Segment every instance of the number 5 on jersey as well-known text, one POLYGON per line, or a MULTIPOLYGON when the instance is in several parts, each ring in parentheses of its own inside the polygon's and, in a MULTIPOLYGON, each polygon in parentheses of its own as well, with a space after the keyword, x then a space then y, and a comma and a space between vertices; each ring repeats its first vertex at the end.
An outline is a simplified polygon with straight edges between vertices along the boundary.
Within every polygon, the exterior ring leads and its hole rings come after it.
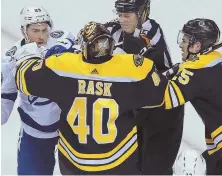
MULTIPOLYGON (((114 99, 111 99, 99 98, 93 103, 92 112, 92 136, 95 141, 99 144, 103 144, 112 143, 114 142, 117 135, 117 128, 115 124, 115 120, 116 120, 119 114, 118 108, 119 109, 118 105, 114 99), (109 110, 109 116, 107 124, 108 132, 104 134, 103 131, 103 109, 106 108, 109 110)), ((72 106, 68 114, 67 119, 68 122, 73 131, 76 135, 78 135, 79 142, 85 144, 87 143, 87 137, 90 133, 90 127, 87 123, 87 98, 85 97, 76 97, 74 101, 72 106), (77 119, 78 125, 74 125, 74 123, 77 119)))
POLYGON ((180 73, 179 77, 175 76, 172 80, 176 80, 178 78, 178 80, 181 84, 185 85, 189 83, 190 79, 190 76, 193 76, 194 73, 185 69, 183 71, 182 69, 181 75, 180 73))

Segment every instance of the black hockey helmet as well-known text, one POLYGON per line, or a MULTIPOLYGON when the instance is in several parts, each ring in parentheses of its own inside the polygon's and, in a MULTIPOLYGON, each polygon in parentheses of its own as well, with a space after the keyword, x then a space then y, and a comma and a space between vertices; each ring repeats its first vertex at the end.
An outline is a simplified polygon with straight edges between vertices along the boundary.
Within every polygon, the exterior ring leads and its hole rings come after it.
POLYGON ((113 53, 115 42, 110 33, 110 31, 105 28, 105 26, 99 23, 93 22, 89 22, 89 23, 85 25, 81 32, 83 43, 81 46, 82 48, 84 58, 89 60, 92 59, 96 59, 105 56, 111 56, 113 53))
POLYGON ((196 18, 196 19, 188 21, 183 27, 182 32, 188 36, 189 36, 189 41, 190 45, 191 45, 198 41, 201 43, 201 51, 202 51, 210 47, 214 44, 219 41, 220 37, 220 31, 217 25, 213 20, 201 18, 196 18))
POLYGON ((150 0, 117 0, 115 3, 115 7, 117 12, 124 13, 128 13, 135 12, 137 14, 138 18, 138 28, 141 28, 143 23, 148 19, 150 12, 150 0))

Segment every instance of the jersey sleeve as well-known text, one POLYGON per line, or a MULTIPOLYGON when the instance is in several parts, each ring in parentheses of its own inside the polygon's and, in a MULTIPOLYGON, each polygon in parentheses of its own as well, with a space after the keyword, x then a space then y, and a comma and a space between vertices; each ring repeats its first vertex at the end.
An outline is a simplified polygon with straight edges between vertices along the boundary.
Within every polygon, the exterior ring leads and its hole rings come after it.
POLYGON ((25 94, 28 95, 32 95, 40 97, 47 98, 55 102, 59 102, 57 101, 60 96, 59 87, 61 86, 58 84, 59 80, 59 76, 57 75, 50 69, 45 65, 45 60, 34 59, 30 59, 25 61, 18 67, 16 74, 16 84, 19 90, 25 94))
POLYGON ((151 19, 146 22, 145 23, 141 31, 141 34, 146 36, 152 46, 154 46, 154 50, 150 52, 146 52, 144 55, 144 56, 153 60, 156 65, 156 66, 159 71, 163 71, 171 67, 172 67, 172 61, 170 56, 168 47, 165 40, 164 34, 160 25, 153 20, 152 21, 151 19), (147 25, 146 27, 146 23, 148 23, 147 25))
POLYGON ((3 57, 1 60, 1 100, 1 124, 5 124, 8 120, 10 116, 14 106, 15 101, 17 97, 17 88, 15 83, 15 79, 13 73, 13 71, 15 64, 13 61, 8 60, 8 59, 3 57))
POLYGON ((174 76, 172 80, 170 80, 168 84, 164 95, 165 107, 167 109, 171 109, 178 106, 182 105, 191 100, 196 98, 205 91, 205 87, 202 81, 201 83, 202 77, 203 69, 195 69, 197 70, 191 69, 183 69, 183 70, 179 72, 176 76, 174 76))
POLYGON ((164 105, 164 93, 167 86, 168 81, 162 74, 158 73, 154 65, 153 64, 152 68, 144 79, 139 81, 128 83, 130 84, 125 84, 125 88, 122 89, 125 91, 121 91, 121 96, 125 96, 121 99, 127 99, 127 104, 129 105, 130 103, 130 109, 134 109, 144 107, 149 108, 153 108, 160 107, 164 105))

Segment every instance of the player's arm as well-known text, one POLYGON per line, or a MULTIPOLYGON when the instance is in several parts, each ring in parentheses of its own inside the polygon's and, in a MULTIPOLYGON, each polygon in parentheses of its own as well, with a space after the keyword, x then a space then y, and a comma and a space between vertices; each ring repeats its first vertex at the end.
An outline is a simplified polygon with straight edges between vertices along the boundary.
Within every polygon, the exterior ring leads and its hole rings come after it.
POLYGON ((14 106, 15 101, 17 97, 17 90, 14 77, 12 73, 12 68, 14 68, 14 64, 13 61, 9 62, 9 61, 2 62, 3 60, 2 58, 1 61, 1 69, 2 67, 1 76, 1 115, 1 123, 2 125, 6 123, 8 120, 10 116, 14 106), (13 65, 13 67, 10 66, 13 65))
MULTIPOLYGON (((169 68, 172 67, 172 61, 170 56, 168 47, 166 42, 165 39, 163 31, 159 24, 158 25, 155 21, 152 23, 152 27, 151 30, 147 33, 147 37, 150 41, 151 45, 156 49, 152 52, 146 52, 144 55, 144 56, 153 60, 156 66, 159 71, 164 71, 169 68)), ((146 33, 145 29, 143 33, 146 33)))
MULTIPOLYGON (((133 87, 132 96, 132 101, 135 106, 134 108, 142 108, 140 107, 151 108, 162 107, 164 104, 164 95, 168 82, 167 78, 157 71, 154 64, 152 64, 148 71, 146 76, 143 80, 132 83, 133 87)), ((154 63, 151 61, 150 61, 150 62, 154 63)))
POLYGON ((159 71, 163 71, 172 66, 172 63, 171 58, 169 54, 168 48, 165 41, 163 32, 160 26, 154 20, 150 20, 150 22, 148 26, 144 25, 144 26, 137 37, 129 34, 124 35, 124 42, 123 46, 124 50, 128 53, 135 54, 139 54, 144 56, 149 59, 153 60, 156 66, 159 71))
POLYGON ((182 71, 178 71, 180 72, 170 80, 166 88, 164 96, 165 108, 167 109, 171 109, 184 104, 189 101, 197 97, 205 91, 205 86, 203 86, 203 82, 201 82, 203 77, 203 75, 202 74, 206 71, 195 69, 197 70, 191 69, 183 69, 182 71))
POLYGON ((21 48, 19 52, 15 57, 17 61, 17 65, 18 65, 15 77, 17 88, 22 92, 27 95, 33 95, 35 96, 47 98, 55 102, 57 102, 58 101, 54 98, 59 96, 59 85, 57 85, 58 81, 58 76, 51 70, 45 65, 45 60, 41 59, 41 55, 39 54, 38 53, 38 48, 36 44, 35 43, 31 43, 26 45, 21 48))

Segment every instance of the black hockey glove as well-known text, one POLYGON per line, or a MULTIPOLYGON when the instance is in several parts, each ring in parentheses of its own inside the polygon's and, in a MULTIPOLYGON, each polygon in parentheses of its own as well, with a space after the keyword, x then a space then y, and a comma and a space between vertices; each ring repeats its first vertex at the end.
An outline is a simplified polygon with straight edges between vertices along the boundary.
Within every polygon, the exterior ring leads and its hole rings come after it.
POLYGON ((130 34, 125 33, 124 36, 123 45, 123 49, 126 53, 131 54, 138 54, 143 55, 148 52, 150 52, 154 50, 154 48, 150 43, 149 39, 143 35, 141 33, 140 36, 138 38, 133 36, 130 34))

